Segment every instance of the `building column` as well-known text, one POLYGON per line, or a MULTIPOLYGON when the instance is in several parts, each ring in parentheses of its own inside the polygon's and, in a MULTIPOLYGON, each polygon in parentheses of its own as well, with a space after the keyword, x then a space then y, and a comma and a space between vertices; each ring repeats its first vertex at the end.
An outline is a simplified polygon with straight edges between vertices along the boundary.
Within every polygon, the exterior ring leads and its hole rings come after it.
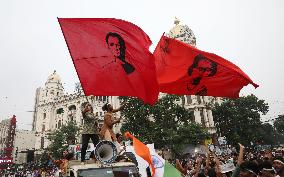
POLYGON ((212 110, 207 110, 208 116, 209 125, 210 127, 214 127, 215 126, 214 123, 213 117, 212 110))
POLYGON ((195 108, 194 111, 195 122, 201 124, 202 124, 201 121, 201 117, 200 112, 198 108, 195 108))
POLYGON ((208 110, 207 109, 203 109, 204 118, 205 124, 206 127, 210 127, 210 124, 208 114, 208 110))

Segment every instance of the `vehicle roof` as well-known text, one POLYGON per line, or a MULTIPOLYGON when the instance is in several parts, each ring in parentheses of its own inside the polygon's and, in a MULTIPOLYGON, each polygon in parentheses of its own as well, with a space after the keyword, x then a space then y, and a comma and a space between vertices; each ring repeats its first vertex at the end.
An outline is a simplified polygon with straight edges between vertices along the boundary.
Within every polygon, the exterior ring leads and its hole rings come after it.
POLYGON ((119 167, 126 166, 135 166, 135 164, 131 162, 117 162, 106 165, 101 163, 95 163, 81 164, 81 162, 77 160, 71 160, 73 161, 69 161, 69 167, 68 169, 72 170, 71 169, 76 171, 80 169, 86 169, 103 168, 119 167))

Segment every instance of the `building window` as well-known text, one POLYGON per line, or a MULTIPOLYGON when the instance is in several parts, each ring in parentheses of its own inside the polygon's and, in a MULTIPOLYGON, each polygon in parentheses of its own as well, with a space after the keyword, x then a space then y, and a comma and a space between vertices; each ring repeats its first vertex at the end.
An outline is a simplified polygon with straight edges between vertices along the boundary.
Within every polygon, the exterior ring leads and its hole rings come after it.
POLYGON ((201 104, 201 98, 198 94, 197 97, 196 95, 198 104, 201 104))
POLYGON ((43 113, 43 119, 47 118, 46 117, 46 113, 43 113))
POLYGON ((59 96, 59 92, 57 92, 57 96, 59 96))
POLYGON ((59 114, 60 114, 64 113, 64 109, 62 108, 58 108, 60 109, 57 109, 56 113, 59 114))
POLYGON ((192 99, 190 95, 188 95, 186 96, 187 100, 187 104, 192 104, 192 99))
POLYGON ((41 137, 41 149, 45 148, 44 147, 44 137, 41 137))
POLYGON ((59 120, 58 123, 58 127, 60 130, 61 124, 61 120, 59 120))
POLYGON ((43 123, 42 128, 42 132, 46 131, 45 130, 45 125, 43 123))
POLYGON ((201 122, 204 127, 205 127, 205 119, 203 109, 201 109, 200 114, 201 118, 201 122))
POLYGON ((67 108, 71 111, 72 110, 76 110, 76 106, 74 105, 72 105, 67 108))

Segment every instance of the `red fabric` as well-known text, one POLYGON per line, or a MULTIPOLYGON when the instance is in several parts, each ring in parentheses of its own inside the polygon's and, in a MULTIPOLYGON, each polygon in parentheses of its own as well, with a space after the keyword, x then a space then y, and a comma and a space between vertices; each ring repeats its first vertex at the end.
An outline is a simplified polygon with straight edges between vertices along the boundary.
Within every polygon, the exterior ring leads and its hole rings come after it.
POLYGON ((241 69, 232 63, 217 55, 199 50, 189 45, 174 39, 162 36, 154 52, 156 66, 157 76, 160 92, 183 95, 196 95, 213 96, 235 98, 239 97, 239 91, 250 82, 255 88, 259 86, 253 82, 241 69))
POLYGON ((131 138, 133 141, 133 146, 136 154, 138 155, 150 164, 152 171, 152 177, 156 176, 155 175, 155 167, 154 167, 152 159, 149 148, 139 140, 133 136, 133 135, 128 132, 126 132, 125 135, 126 138, 131 138))
POLYGON ((149 51, 149 46, 152 44, 150 38, 137 26, 129 22, 112 18, 60 18, 58 19, 72 58, 83 89, 86 95, 107 96, 132 96, 140 98, 146 103, 153 104, 156 102, 158 95, 158 86, 155 74, 155 65, 153 56, 149 51), (110 33, 107 44, 106 36, 110 33), (122 44, 124 40, 125 45, 122 44))

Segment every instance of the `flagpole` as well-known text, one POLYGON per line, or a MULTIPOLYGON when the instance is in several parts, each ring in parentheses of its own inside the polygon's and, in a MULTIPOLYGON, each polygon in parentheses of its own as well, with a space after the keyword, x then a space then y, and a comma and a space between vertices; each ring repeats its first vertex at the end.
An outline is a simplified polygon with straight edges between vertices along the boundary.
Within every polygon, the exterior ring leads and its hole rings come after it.
MULTIPOLYGON (((60 28, 64 38, 66 44, 70 55, 72 59, 72 62, 75 68, 76 68, 74 62, 74 58, 72 57, 70 48, 68 42, 67 42, 65 34, 64 35, 63 30, 58 17, 57 18, 58 22, 60 26, 60 28)), ((86 99, 89 104, 90 102, 87 97, 85 91, 83 87, 82 88, 83 92, 86 99)), ((76 69, 75 70, 77 75, 79 79, 81 85, 81 80, 78 73, 76 69)))

